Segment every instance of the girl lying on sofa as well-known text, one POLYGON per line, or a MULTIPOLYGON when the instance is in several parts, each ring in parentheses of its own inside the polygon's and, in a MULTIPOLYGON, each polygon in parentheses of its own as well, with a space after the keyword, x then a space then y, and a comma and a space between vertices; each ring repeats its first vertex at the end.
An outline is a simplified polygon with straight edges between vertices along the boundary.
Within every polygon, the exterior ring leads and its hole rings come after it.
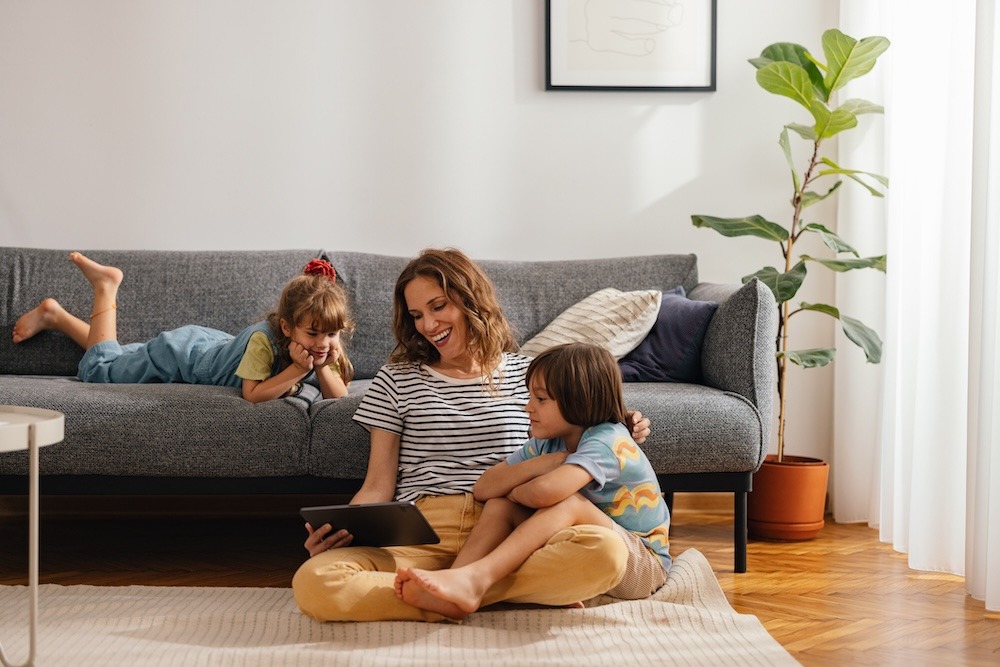
POLYGON ((13 329, 13 343, 20 343, 47 329, 63 332, 86 351, 78 367, 78 378, 84 382, 113 383, 185 382, 242 388, 242 397, 253 404, 296 394, 305 380, 316 381, 324 398, 346 397, 354 369, 344 351, 342 334, 354 329, 343 288, 337 284, 334 268, 325 260, 314 259, 284 287, 277 306, 264 320, 235 335, 202 326, 190 325, 161 333, 147 342, 122 345, 117 340, 117 294, 124 277, 120 268, 99 264, 77 251, 68 256, 94 288, 94 299, 89 323, 69 313, 54 298, 47 298, 17 320, 13 329))

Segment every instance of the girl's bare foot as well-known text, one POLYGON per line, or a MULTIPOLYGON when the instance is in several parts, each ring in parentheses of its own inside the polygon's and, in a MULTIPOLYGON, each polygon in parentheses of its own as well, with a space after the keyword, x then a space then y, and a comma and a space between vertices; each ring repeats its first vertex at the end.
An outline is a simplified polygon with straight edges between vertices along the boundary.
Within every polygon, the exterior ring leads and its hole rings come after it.
POLYGON ((412 568, 402 568, 397 571, 397 577, 395 581, 395 587, 397 594, 403 601, 412 606, 441 615, 453 620, 462 620, 469 614, 454 603, 435 596, 417 583, 413 577, 412 568))
POLYGON ((35 308, 22 315, 14 324, 12 338, 15 344, 22 342, 31 338, 42 331, 57 328, 56 323, 59 317, 66 312, 54 298, 45 298, 35 308))
POLYGON ((106 288, 117 290, 123 279, 123 272, 116 267, 102 265, 80 253, 75 251, 69 254, 69 259, 76 265, 95 289, 106 288))

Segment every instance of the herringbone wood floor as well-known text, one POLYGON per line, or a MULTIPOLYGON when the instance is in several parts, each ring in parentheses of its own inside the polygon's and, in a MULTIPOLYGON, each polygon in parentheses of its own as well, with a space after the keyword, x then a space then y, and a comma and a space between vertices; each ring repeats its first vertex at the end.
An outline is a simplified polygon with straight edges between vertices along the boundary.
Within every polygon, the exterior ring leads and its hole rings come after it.
MULTIPOLYGON (((800 543, 750 542, 747 574, 732 573, 732 514, 701 501, 712 494, 678 495, 672 527, 672 550, 676 555, 691 547, 701 550, 712 564, 722 587, 736 611, 757 615, 771 634, 806 666, 879 665, 1000 665, 1000 614, 986 613, 983 604, 965 595, 962 578, 909 570, 904 557, 878 541, 876 532, 864 526, 829 524, 817 539, 800 543)), ((218 500, 189 501, 159 500, 157 507, 167 512, 166 517, 150 510, 142 500, 129 500, 123 511, 121 499, 86 500, 82 512, 76 502, 43 498, 40 567, 42 583, 112 585, 285 586, 304 555, 302 527, 295 510, 300 504, 315 504, 315 499, 279 498, 221 505, 218 500)), ((0 504, 0 584, 26 584, 26 520, 2 514, 12 503, 0 504)))

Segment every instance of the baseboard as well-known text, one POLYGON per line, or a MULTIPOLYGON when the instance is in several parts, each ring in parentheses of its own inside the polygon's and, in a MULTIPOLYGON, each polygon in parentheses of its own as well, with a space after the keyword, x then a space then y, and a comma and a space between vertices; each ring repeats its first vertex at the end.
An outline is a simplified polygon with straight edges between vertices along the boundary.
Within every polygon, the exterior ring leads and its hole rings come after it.
POLYGON ((674 494, 673 509, 674 514, 685 511, 713 513, 723 513, 734 514, 734 499, 732 493, 720 492, 678 492, 674 494))

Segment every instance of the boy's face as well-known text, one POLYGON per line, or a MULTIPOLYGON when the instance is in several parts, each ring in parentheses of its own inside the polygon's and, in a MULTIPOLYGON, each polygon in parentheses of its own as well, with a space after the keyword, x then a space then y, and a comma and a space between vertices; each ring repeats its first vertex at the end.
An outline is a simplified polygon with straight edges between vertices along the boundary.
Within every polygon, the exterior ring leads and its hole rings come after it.
POLYGON ((525 409, 530 419, 529 436, 539 439, 565 438, 578 430, 583 430, 567 422, 564 418, 557 402, 548 394, 543 379, 536 374, 532 378, 529 388, 529 399, 525 409))

